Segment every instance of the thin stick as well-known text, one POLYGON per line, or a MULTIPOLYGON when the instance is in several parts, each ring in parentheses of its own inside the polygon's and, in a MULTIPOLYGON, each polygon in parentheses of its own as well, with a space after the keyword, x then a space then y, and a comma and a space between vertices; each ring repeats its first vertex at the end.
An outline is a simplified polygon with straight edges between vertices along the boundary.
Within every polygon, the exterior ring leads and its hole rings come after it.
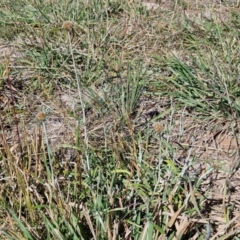
POLYGON ((71 55, 73 63, 75 75, 77 83, 77 85, 79 96, 81 106, 82 110, 82 116, 84 132, 85 151, 86 160, 87 164, 87 170, 90 170, 89 156, 88 153, 88 139, 86 119, 85 110, 85 106, 82 94, 82 89, 80 85, 80 81, 78 75, 76 68, 77 70, 77 68, 74 57, 72 45, 70 33, 68 31, 68 38, 70 47, 71 55))

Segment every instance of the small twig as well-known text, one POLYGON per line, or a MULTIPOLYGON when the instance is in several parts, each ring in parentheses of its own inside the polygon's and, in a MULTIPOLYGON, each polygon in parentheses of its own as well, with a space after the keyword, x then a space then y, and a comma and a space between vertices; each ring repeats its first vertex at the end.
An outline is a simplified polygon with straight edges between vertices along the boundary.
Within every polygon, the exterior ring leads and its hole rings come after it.
POLYGON ((15 103, 13 95, 12 86, 11 81, 9 76, 8 79, 8 83, 10 90, 10 95, 11 101, 10 103, 12 106, 13 111, 14 119, 15 124, 17 133, 17 140, 19 145, 20 151, 20 156, 22 161, 21 165, 23 165, 23 152, 21 140, 19 132, 18 121, 18 120, 15 107, 15 103))

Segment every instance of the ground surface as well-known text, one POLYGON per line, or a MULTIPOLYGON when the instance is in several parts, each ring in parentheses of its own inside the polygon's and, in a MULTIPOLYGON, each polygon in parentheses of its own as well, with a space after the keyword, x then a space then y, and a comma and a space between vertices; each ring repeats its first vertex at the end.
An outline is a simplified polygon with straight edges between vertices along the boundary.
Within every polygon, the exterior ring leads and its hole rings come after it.
POLYGON ((1 206, 2 226, 0 234, 11 239, 56 239, 145 239, 181 239, 238 239, 240 215, 239 174, 240 157, 239 152, 239 122, 240 100, 239 63, 240 17, 238 1, 164 1, 122 2, 96 4, 83 2, 77 7, 70 1, 66 1, 66 11, 56 5, 55 1, 45 1, 44 7, 31 1, 22 1, 18 6, 9 1, 2 2, 0 41, 0 98, 1 124, 0 145, 2 193, 1 206), (62 222, 59 216, 64 215, 68 222, 62 222), (43 231, 45 223, 49 228, 43 231))

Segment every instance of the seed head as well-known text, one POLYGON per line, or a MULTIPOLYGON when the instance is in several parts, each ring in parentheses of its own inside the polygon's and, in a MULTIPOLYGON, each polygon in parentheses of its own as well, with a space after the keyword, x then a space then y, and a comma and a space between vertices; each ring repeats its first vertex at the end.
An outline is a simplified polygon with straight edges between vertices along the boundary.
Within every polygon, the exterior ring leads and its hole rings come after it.
POLYGON ((159 133, 163 131, 163 126, 158 122, 157 122, 153 124, 153 128, 155 132, 159 133))
POLYGON ((64 23, 63 21, 62 28, 65 30, 72 31, 73 27, 73 22, 69 21, 65 21, 64 23))
POLYGON ((38 112, 36 116, 37 120, 41 122, 42 121, 44 121, 46 117, 46 113, 44 112, 38 112))

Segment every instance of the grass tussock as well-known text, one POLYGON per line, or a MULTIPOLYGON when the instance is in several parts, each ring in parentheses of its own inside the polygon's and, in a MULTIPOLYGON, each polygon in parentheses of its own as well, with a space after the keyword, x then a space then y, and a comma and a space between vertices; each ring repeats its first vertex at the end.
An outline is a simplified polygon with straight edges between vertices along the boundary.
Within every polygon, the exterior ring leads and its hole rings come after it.
POLYGON ((240 110, 239 61, 239 18, 237 2, 225 3, 198 1, 172 1, 159 3, 135 1, 61 1, 1 0, 0 7, 0 180, 0 235, 2 239, 143 239, 239 239, 239 198, 238 194, 239 154, 239 114, 240 110))

